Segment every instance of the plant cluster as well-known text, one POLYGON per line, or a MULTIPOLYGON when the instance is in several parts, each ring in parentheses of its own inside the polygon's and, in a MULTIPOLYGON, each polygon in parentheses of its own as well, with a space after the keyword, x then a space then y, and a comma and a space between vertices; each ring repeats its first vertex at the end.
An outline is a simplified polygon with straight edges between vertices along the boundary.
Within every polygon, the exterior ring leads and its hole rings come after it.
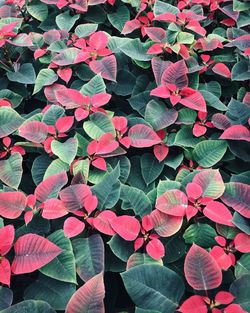
POLYGON ((0 309, 0 313, 51 313, 55 312, 78 313, 245 313, 250 312, 250 143, 250 112, 249 65, 250 49, 250 2, 240 0, 0 0, 0 309))

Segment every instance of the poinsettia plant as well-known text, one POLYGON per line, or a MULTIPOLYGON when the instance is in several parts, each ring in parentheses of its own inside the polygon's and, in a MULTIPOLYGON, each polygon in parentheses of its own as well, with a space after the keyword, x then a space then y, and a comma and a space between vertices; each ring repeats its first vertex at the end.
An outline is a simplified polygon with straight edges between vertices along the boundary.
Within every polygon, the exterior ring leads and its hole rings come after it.
POLYGON ((250 312, 250 167, 250 88, 249 79, 250 35, 249 31, 250 5, 246 0, 29 0, 0 0, 0 313, 20 312, 113 313, 243 313, 250 312))

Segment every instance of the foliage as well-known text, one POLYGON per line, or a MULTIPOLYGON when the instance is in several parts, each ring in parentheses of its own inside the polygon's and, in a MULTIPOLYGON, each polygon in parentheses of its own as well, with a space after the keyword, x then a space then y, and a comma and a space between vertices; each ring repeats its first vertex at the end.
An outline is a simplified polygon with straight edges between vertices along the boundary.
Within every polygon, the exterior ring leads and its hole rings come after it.
POLYGON ((26 0, 0 0, 0 309, 2 313, 22 312, 111 313, 175 313, 239 313, 250 312, 249 300, 250 280, 250 153, 250 98, 249 79, 250 35, 249 31, 250 5, 248 1, 237 0, 26 0))

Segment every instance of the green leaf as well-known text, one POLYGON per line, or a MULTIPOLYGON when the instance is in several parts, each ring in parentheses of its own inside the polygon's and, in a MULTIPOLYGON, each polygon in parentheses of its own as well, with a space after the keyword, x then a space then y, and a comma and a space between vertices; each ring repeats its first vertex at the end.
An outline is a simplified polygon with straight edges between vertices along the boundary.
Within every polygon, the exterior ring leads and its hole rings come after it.
POLYGON ((175 262, 184 256, 186 251, 186 246, 184 241, 181 235, 177 234, 179 235, 172 236, 168 238, 164 238, 163 241, 163 242, 165 249, 165 255, 163 258, 164 265, 165 264, 171 263, 175 262))
POLYGON ((183 126, 177 133, 175 139, 175 145, 179 146, 188 147, 194 147, 199 143, 201 139, 199 138, 194 137, 192 132, 192 128, 187 126, 183 126))
POLYGON ((121 191, 120 198, 123 202, 122 203, 122 209, 126 210, 131 209, 135 212, 135 214, 140 216, 141 218, 145 215, 150 213, 152 209, 152 207, 151 203, 149 199, 143 191, 134 187, 131 187, 126 185, 122 185, 121 187, 121 191))
POLYGON ((22 64, 19 69, 15 72, 9 72, 8 71, 7 76, 10 81, 17 82, 23 84, 34 84, 36 79, 36 74, 32 64, 30 63, 24 63, 26 64, 22 64))
POLYGON ((241 276, 239 279, 238 279, 234 281, 230 287, 230 291, 235 297, 234 302, 240 304, 242 308, 248 312, 250 312, 250 276, 249 274, 241 276))
POLYGON ((0 310, 2 310, 8 308, 11 304, 13 300, 13 294, 12 290, 6 287, 4 287, 0 286, 0 310))
POLYGON ((83 238, 75 239, 72 242, 74 253, 76 260, 76 265, 77 273, 83 281, 87 281, 104 270, 104 244, 102 238, 98 233, 87 238, 83 238))
POLYGON ((50 305, 46 302, 43 301, 27 300, 18 303, 8 308, 1 311, 1 313, 24 313, 56 313, 56 311, 52 309, 50 305))
POLYGON ((216 109, 221 111, 225 111, 227 110, 227 106, 222 103, 219 98, 212 93, 208 91, 204 90, 200 90, 200 91, 206 102, 208 106, 214 107, 216 109))
POLYGON ((131 166, 129 158, 125 156, 119 156, 114 158, 113 158, 109 160, 109 164, 111 164, 112 168, 116 168, 115 167, 119 162, 120 168, 120 174, 119 179, 121 183, 125 184, 128 178, 130 172, 131 166))
POLYGON ((145 113, 145 120, 151 124, 153 128, 157 131, 167 127, 168 126, 172 125, 176 120, 178 116, 177 110, 173 109, 167 109, 166 105, 162 103, 158 102, 154 100, 151 100, 147 105, 145 113))
POLYGON ((141 156, 141 169, 142 175, 146 184, 148 185, 149 184, 156 180, 161 174, 164 167, 164 162, 160 162, 152 155, 154 154, 146 153, 141 156))
POLYGON ((235 212, 233 216, 233 220, 232 221, 235 226, 242 231, 247 234, 250 235, 250 219, 244 217, 237 212, 235 212))
POLYGON ((85 131, 88 135, 91 138, 97 140, 103 135, 108 132, 112 133, 115 137, 115 130, 110 118, 106 115, 100 112, 96 112, 96 113, 90 115, 89 121, 84 122, 83 127, 85 131))
POLYGON ((74 25, 76 21, 80 18, 80 15, 78 14, 72 16, 70 13, 70 11, 69 10, 56 16, 56 23, 59 28, 59 29, 64 30, 70 31, 70 30, 74 25))
POLYGON ((160 180, 158 185, 157 188, 157 198, 163 194, 168 190, 175 189, 180 189, 181 185, 179 182, 170 180, 160 180))
POLYGON ((57 105, 51 105, 45 113, 43 114, 42 119, 41 121, 48 125, 52 125, 54 126, 57 120, 64 115, 65 111, 64 108, 61 107, 57 105))
POLYGON ((145 310, 137 307, 136 306, 135 313, 162 313, 156 310, 145 310))
POLYGON ((216 244, 216 242, 214 238, 218 235, 217 234, 213 227, 207 224, 203 224, 197 223, 198 224, 193 224, 188 227, 185 231, 184 235, 183 236, 184 239, 187 244, 192 244, 194 243, 202 247, 207 248, 212 246, 216 244))
POLYGON ((165 267, 158 265, 139 265, 121 274, 125 287, 128 293, 135 305, 143 309, 152 310, 156 310, 162 313, 173 313, 179 305, 179 302, 184 292, 184 284, 180 277, 173 271, 165 267))
POLYGON ((98 74, 94 76, 89 82, 84 85, 83 86, 80 91, 82 94, 92 96, 98 93, 105 93, 106 91, 106 86, 103 79, 100 74, 98 74))
POLYGON ((56 81, 57 81, 58 77, 52 69, 42 69, 38 74, 35 82, 35 86, 34 89, 33 94, 38 93, 44 86, 48 86, 52 84, 56 81))
POLYGON ((76 138, 69 138, 68 140, 62 143, 56 140, 53 140, 51 144, 51 148, 53 153, 57 156, 58 156, 60 160, 68 164, 71 164, 75 157, 76 156, 78 143, 76 138))
POLYGON ((102 181, 91 188, 93 193, 97 196, 98 200, 98 207, 96 207, 100 210, 109 209, 115 206, 115 205, 119 199, 120 195, 120 183, 118 179, 120 175, 120 168, 119 163, 111 172, 106 175, 105 176, 102 181))
POLYGON ((12 154, 11 154, 9 158, 5 160, 0 160, 0 181, 1 181, 10 187, 16 189, 18 189, 19 185, 21 181, 23 172, 22 163, 23 159, 21 155, 22 154, 16 153, 12 154))
POLYGON ((51 160, 48 156, 42 155, 37 157, 36 157, 32 164, 31 172, 33 180, 36 186, 43 181, 44 175, 47 169, 51 162, 51 160))
POLYGON ((210 81, 210 82, 202 84, 199 84, 199 90, 208 91, 210 93, 211 93, 218 98, 220 98, 221 94, 221 85, 216 81, 210 81))
POLYGON ((151 44, 147 43, 142 43, 139 38, 134 39, 122 38, 118 38, 121 39, 119 49, 121 51, 132 59, 134 59, 140 61, 147 61, 152 59, 152 55, 147 54, 147 50, 148 50, 151 44))
POLYGON ((163 263, 161 259, 159 260, 155 260, 148 255, 149 254, 143 253, 133 253, 129 258, 127 264, 127 269, 129 269, 136 266, 146 264, 150 264, 163 265, 163 263))
POLYGON ((0 107, 0 138, 2 138, 11 134, 15 131, 21 126, 24 121, 24 120, 16 111, 9 107, 0 107))
POLYGON ((43 179, 49 178, 47 177, 66 171, 66 172, 70 169, 69 164, 66 163, 59 159, 55 159, 48 165, 44 174, 43 179))
POLYGON ((182 44, 192 44, 194 40, 194 35, 190 33, 186 32, 180 32, 177 36, 177 42, 181 43, 182 44))
POLYGON ((250 79, 249 62, 244 60, 244 61, 237 62, 233 67, 231 73, 232 77, 232 81, 243 81, 248 80, 250 79))
POLYGON ((71 242, 68 238, 64 236, 63 230, 59 230, 48 236, 49 240, 61 248, 63 252, 54 259, 49 263, 43 267, 38 270, 45 275, 57 280, 64 281, 62 282, 76 283, 75 263, 75 259, 71 242))
POLYGON ((44 21, 47 17, 48 15, 48 6, 44 3, 41 2, 37 0, 30 2, 28 2, 26 6, 28 12, 31 16, 40 21, 44 21))
MULTIPOLYGON (((67 283, 56 280, 50 278, 40 274, 35 282, 28 286, 24 293, 24 300, 39 300, 46 301, 53 309, 58 310, 62 310, 64 311, 66 307, 69 300, 76 290, 76 286, 72 284, 67 283)), ((57 269, 57 270, 60 275, 59 269, 57 269)))
POLYGON ((219 140, 206 140, 199 143, 198 143, 193 152, 193 156, 195 161, 201 166, 206 168, 211 167, 220 161, 226 152, 227 148, 227 144, 225 141, 219 140))
POLYGON ((0 89, 0 98, 2 98, 3 100, 3 98, 7 99, 11 102, 12 106, 12 108, 14 108, 18 107, 21 102, 22 102, 23 98, 22 96, 10 90, 6 89, 2 89, 1 91, 0 89))
POLYGON ((195 121, 197 117, 197 113, 193 110, 187 108, 183 108, 178 111, 178 115, 177 124, 187 124, 185 125, 193 124, 195 121))
POLYGON ((125 5, 121 5, 116 12, 107 15, 109 21, 113 27, 114 27, 121 32, 125 24, 130 18, 130 12, 126 6, 125 5))
POLYGON ((118 235, 114 235, 111 239, 111 240, 107 242, 115 256, 116 256, 123 261, 126 262, 133 253, 134 251, 134 246, 133 242, 125 240, 118 235))
POLYGON ((75 30, 75 34, 80 38, 84 38, 88 36, 97 30, 98 26, 98 24, 88 23, 84 23, 86 24, 81 24, 76 27, 75 30))
POLYGON ((168 158, 166 158, 165 162, 164 160, 164 164, 168 166, 169 167, 173 168, 175 170, 180 166, 184 158, 183 154, 181 152, 180 154, 176 154, 172 155, 170 154, 168 158))
POLYGON ((238 261, 237 262, 235 268, 235 275, 236 279, 237 279, 241 277, 246 274, 250 274, 250 253, 245 253, 247 254, 242 255, 238 261))
POLYGON ((171 13, 175 14, 175 15, 179 13, 179 9, 177 7, 162 1, 158 0, 156 0, 154 5, 154 9, 153 11, 155 16, 157 16, 163 13, 171 13))

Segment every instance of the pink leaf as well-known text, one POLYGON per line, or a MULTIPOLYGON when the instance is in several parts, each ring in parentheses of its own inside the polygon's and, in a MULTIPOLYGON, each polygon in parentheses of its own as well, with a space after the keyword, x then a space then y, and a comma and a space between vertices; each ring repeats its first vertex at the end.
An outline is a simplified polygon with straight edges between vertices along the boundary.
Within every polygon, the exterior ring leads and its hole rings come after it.
POLYGON ((97 49, 95 50, 103 49, 107 46, 108 42, 108 37, 103 31, 99 31, 91 35, 89 40, 89 44, 91 47, 97 49))
POLYGON ((155 145, 153 150, 154 152, 155 157, 157 158, 159 162, 162 162, 166 157, 168 155, 169 149, 166 145, 155 145))
POLYGON ((18 238, 14 246, 15 256, 12 265, 12 272, 15 274, 20 274, 29 273, 34 271, 40 268, 45 265, 51 261, 63 251, 56 245, 45 238, 36 234, 27 234, 18 238))
POLYGON ((123 31, 120 33, 125 35, 130 33, 137 29, 139 29, 141 26, 141 22, 136 19, 132 19, 134 20, 127 21, 124 26, 122 30, 123 31))
POLYGON ((107 165, 104 159, 100 157, 96 158, 94 161, 93 160, 91 164, 95 167, 101 170, 106 171, 107 169, 107 165))
POLYGON ((43 181, 36 187, 35 191, 35 195, 38 201, 43 202, 49 198, 51 198, 56 197, 58 193, 65 184, 67 183, 68 179, 66 172, 61 172, 61 173, 53 175, 49 177, 43 181))
POLYGON ((231 78, 231 73, 227 66, 225 64, 221 63, 217 63, 212 69, 213 72, 219 75, 223 76, 227 78, 231 78))
POLYGON ((203 211, 203 213, 206 217, 215 222, 220 224, 229 226, 233 226, 232 222, 231 221, 233 217, 229 209, 222 203, 215 201, 210 201, 206 206, 203 211))
POLYGON ((128 136, 131 140, 131 146, 139 148, 148 147, 158 144, 162 141, 161 140, 160 138, 153 129, 146 125, 142 124, 138 124, 131 127, 128 133, 128 136))
POLYGON ((98 204, 98 200, 97 197, 91 194, 87 196, 84 200, 84 207, 88 214, 90 214, 96 209, 98 204))
POLYGON ((161 98, 166 99, 170 97, 170 93, 168 88, 165 86, 161 85, 151 90, 150 95, 152 96, 156 96, 161 98))
POLYGON ((1 228, 0 229, 0 257, 6 255, 10 250, 12 246, 14 239, 15 234, 15 230, 13 225, 8 225, 1 228))
POLYGON ((101 136, 98 142, 98 143, 97 147, 96 152, 98 155, 105 154, 112 152, 119 147, 119 143, 117 142, 112 134, 108 132, 101 136))
POLYGON ((93 218, 93 225, 96 229, 102 233, 109 235, 111 235, 111 236, 115 234, 115 232, 111 226, 110 221, 116 217, 116 215, 113 211, 107 210, 104 211, 102 211, 97 217, 93 218))
POLYGON ((65 116, 63 117, 62 117, 57 120, 55 125, 57 129, 60 133, 67 132, 72 126, 74 122, 74 117, 72 116, 65 116))
POLYGON ((200 185, 196 184, 198 183, 190 182, 192 183, 188 183, 186 187, 186 192, 189 198, 190 198, 194 200, 195 200, 201 197, 203 192, 203 191, 200 185))
POLYGON ((67 305, 65 313, 81 313, 86 312, 101 313, 105 313, 104 305, 103 301, 105 294, 105 289, 103 279, 103 275, 104 274, 100 273, 89 280, 73 294, 67 305))
POLYGON ((163 73, 161 80, 161 84, 174 84, 178 89, 182 89, 188 85, 188 80, 187 76, 188 70, 184 61, 185 60, 181 60, 168 66, 168 67, 163 73))
POLYGON ((224 313, 247 313, 247 311, 243 310, 239 304, 230 304, 229 306, 224 309, 224 313))
POLYGON ((195 123, 193 129, 193 134, 195 137, 199 137, 204 135, 206 133, 207 129, 205 126, 198 124, 200 123, 195 123))
POLYGON ((65 236, 69 238, 79 235, 83 231, 85 227, 85 223, 74 217, 70 217, 65 220, 64 225, 63 227, 65 236))
POLYGON ((149 241, 149 242, 146 246, 146 250, 149 256, 150 255, 153 259, 157 260, 161 259, 164 255, 165 254, 165 250, 164 246, 159 239, 153 239, 149 241))
POLYGON ((113 55, 102 58, 101 60, 94 60, 89 63, 90 68, 95 74, 99 74, 100 73, 103 78, 116 82, 117 68, 117 64, 116 59, 114 55, 113 55))
POLYGON ((165 32, 162 28, 158 27, 145 27, 145 31, 148 36, 151 40, 156 42, 161 43, 166 36, 166 30, 165 32))
POLYGON ((72 76, 72 69, 70 68, 61 68, 63 69, 58 69, 57 72, 58 76, 67 83, 68 83, 72 76))
POLYGON ((238 140, 244 140, 250 142, 250 132, 248 128, 242 125, 234 125, 226 129, 220 137, 220 139, 238 140))
POLYGON ((8 260, 4 257, 2 259, 1 257, 0 268, 0 282, 9 286, 10 287, 11 270, 10 264, 8 260))
POLYGON ((184 88, 181 92, 180 94, 182 97, 180 101, 179 102, 183 105, 187 107, 198 111, 205 112, 207 111, 206 107, 206 103, 201 93, 193 89, 189 88, 184 88))
POLYGON ((227 116, 222 114, 223 113, 217 113, 212 116, 212 122, 214 126, 218 129, 224 130, 228 128, 232 125, 231 122, 227 116))
POLYGON ((74 114, 77 121, 80 121, 88 117, 89 115, 89 111, 82 108, 78 108, 76 109, 74 114))
POLYGON ((161 78, 163 73, 171 64, 171 62, 169 61, 165 61, 161 59, 158 57, 154 57, 151 61, 153 73, 154 73, 155 80, 157 85, 160 85, 161 83, 161 78))
POLYGON ((60 89, 55 91, 56 99, 57 97, 58 102, 67 108, 76 108, 81 106, 89 101, 90 103, 90 99, 87 97, 83 95, 77 90, 67 88, 69 89, 60 89))
POLYGON ((71 185, 60 191, 59 196, 60 194, 60 198, 63 202, 68 211, 75 211, 83 208, 84 206, 85 200, 91 193, 90 187, 84 184, 77 184, 75 185, 71 185))
POLYGON ((207 169, 203 170, 197 174, 195 176, 193 179, 193 183, 199 184, 203 191, 202 197, 208 197, 214 199, 216 199, 220 197, 224 193, 225 187, 223 180, 219 171, 220 170, 207 169))
POLYGON ((225 304, 223 305, 229 304, 233 301, 235 297, 229 292, 224 291, 220 291, 216 294, 215 298, 215 302, 221 304, 225 304))
POLYGON ((222 270, 228 270, 232 264, 233 266, 232 261, 229 255, 225 253, 224 249, 218 246, 215 246, 211 249, 210 254, 216 261, 219 266, 222 270))
POLYGON ((44 89, 44 92, 47 99, 49 101, 53 103, 57 103, 58 101, 56 96, 56 92, 59 90, 67 90, 67 88, 63 85, 61 85, 56 83, 50 86, 46 86, 44 89))
POLYGON ((132 241, 136 239, 140 231, 140 224, 136 218, 135 217, 123 215, 124 216, 120 216, 116 217, 110 221, 110 223, 113 229, 119 236, 128 241, 132 241))
POLYGON ((247 184, 236 182, 231 182, 233 183, 229 183, 221 199, 226 205, 231 207, 236 211, 245 217, 250 218, 250 186, 247 184))
POLYGON ((186 196, 182 191, 175 189, 171 190, 168 190, 156 200, 156 208, 162 212, 170 215, 177 216, 183 216, 185 215, 186 207, 187 209, 188 200, 186 196))
POLYGON ((154 44, 148 49, 147 54, 161 54, 163 51, 163 45, 158 43, 156 44, 154 44))
POLYGON ((68 214, 68 212, 62 201, 58 199, 52 198, 54 199, 48 199, 44 204, 44 206, 42 212, 42 217, 46 219, 54 219, 59 218, 68 214))
POLYGON ((128 122, 126 117, 120 116, 116 116, 112 118, 112 122, 116 130, 121 131, 125 129, 126 129, 127 125, 128 122))
POLYGON ((206 35, 206 31, 205 28, 201 27, 200 23, 199 22, 195 20, 190 20, 192 21, 189 21, 187 25, 184 27, 191 30, 197 33, 202 36, 205 36, 206 35))
POLYGON ((27 122, 22 125, 19 129, 19 135, 24 138, 32 142, 38 143, 42 143, 46 138, 48 133, 48 128, 46 124, 42 122, 36 121, 30 121, 32 122, 27 122))
POLYGON ((207 313, 208 311, 206 304, 203 299, 202 296, 201 296, 196 295, 192 296, 186 300, 184 302, 180 307, 178 310, 179 312, 186 313, 194 313, 194 308, 200 313, 207 313))
POLYGON ((100 93, 93 95, 93 96, 91 100, 93 107, 98 108, 108 103, 111 98, 111 95, 106 93, 100 93))
POLYGON ((24 210, 26 206, 26 196, 21 192, 0 192, 0 216, 3 216, 4 218, 13 219, 19 217, 24 210))
POLYGON ((163 213, 157 210, 153 210, 151 214, 150 215, 153 226, 154 229, 156 233, 162 237, 169 237, 173 235, 179 231, 182 225, 183 219, 182 217, 177 216, 173 216, 166 214, 163 213))
POLYGON ((240 234, 237 234, 234 240, 234 244, 236 249, 241 252, 243 253, 247 253, 250 252, 250 236, 246 234, 242 233, 238 233, 240 234))
POLYGON ((193 244, 186 256, 184 266, 184 271, 186 279, 190 286, 191 286, 196 290, 208 290, 216 288, 221 285, 222 279, 222 274, 220 269, 217 263, 213 257, 204 249, 195 244, 193 244))

